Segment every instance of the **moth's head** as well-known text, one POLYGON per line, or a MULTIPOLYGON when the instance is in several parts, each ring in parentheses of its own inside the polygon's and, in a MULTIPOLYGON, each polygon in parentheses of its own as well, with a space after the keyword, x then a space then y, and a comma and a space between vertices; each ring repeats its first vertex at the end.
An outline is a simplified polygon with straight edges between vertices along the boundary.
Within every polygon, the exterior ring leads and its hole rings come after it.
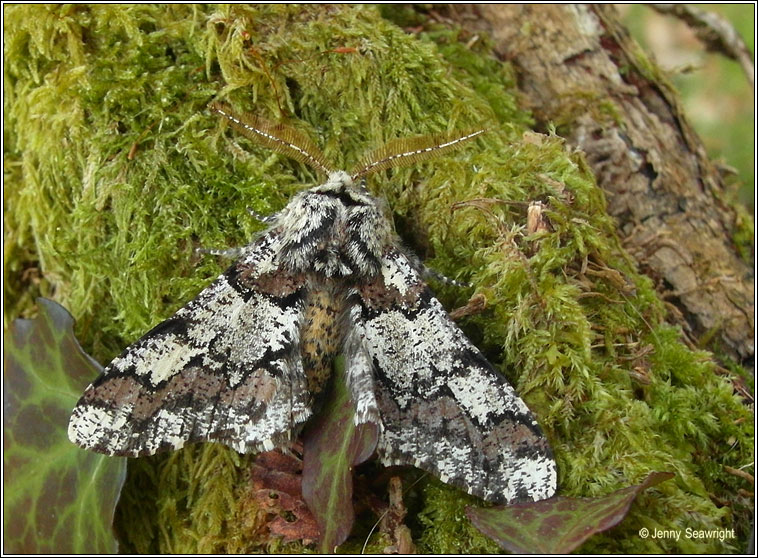
POLYGON ((310 192, 340 198, 346 205, 376 205, 377 201, 369 192, 366 187, 366 179, 356 180, 345 171, 334 171, 329 173, 326 182, 310 190, 310 192))
POLYGON ((329 173, 327 181, 323 186, 328 188, 337 190, 340 189, 348 189, 354 187, 354 180, 349 174, 344 171, 338 170, 340 171, 334 171, 329 173))

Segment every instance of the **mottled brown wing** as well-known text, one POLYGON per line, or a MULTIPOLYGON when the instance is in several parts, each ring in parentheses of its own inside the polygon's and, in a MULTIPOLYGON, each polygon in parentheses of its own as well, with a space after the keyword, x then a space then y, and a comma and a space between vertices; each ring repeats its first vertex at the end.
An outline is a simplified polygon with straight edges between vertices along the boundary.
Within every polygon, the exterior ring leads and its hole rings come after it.
POLYGON ((304 284, 302 279, 275 271, 276 234, 268 233, 246 248, 243 256, 191 302, 129 347, 106 367, 102 375, 89 386, 73 411, 69 425, 69 438, 79 446, 110 455, 139 456, 182 447, 187 442, 212 441, 223 443, 241 452, 252 452, 279 446, 291 438, 312 412, 300 355, 300 325, 304 308, 304 284))

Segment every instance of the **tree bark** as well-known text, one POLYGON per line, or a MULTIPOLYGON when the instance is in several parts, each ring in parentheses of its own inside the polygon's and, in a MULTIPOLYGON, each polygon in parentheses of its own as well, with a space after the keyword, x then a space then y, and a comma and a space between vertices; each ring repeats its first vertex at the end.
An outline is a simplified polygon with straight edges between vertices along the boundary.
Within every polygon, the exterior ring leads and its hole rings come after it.
POLYGON ((653 63, 649 63, 623 27, 617 21, 614 7, 603 5, 477 5, 466 12, 458 10, 451 16, 471 32, 491 34, 496 55, 515 64, 519 77, 519 89, 541 128, 553 123, 568 142, 583 151, 608 199, 608 212, 618 220, 619 232, 628 251, 636 258, 641 269, 656 282, 659 292, 688 335, 705 343, 712 338, 717 341, 715 347, 741 363, 753 360, 754 302, 752 265, 740 259, 733 238, 737 225, 735 210, 724 202, 724 181, 708 158, 702 143, 685 119, 675 93, 653 63))

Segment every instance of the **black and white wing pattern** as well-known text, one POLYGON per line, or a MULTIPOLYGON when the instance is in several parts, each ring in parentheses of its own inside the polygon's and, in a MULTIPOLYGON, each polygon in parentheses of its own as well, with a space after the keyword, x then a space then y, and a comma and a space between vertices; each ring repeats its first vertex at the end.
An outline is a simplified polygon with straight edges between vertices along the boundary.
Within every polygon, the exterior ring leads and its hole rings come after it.
POLYGON ((502 375, 498 373, 454 323, 423 281, 417 268, 400 249, 390 248, 383 259, 381 276, 372 284, 358 286, 350 301, 349 320, 362 339, 363 348, 373 361, 376 402, 383 426, 377 449, 380 461, 387 465, 413 465, 488 501, 506 503, 547 498, 555 494, 557 479, 555 462, 543 432, 531 413, 502 375))
POLYGON ((242 452, 269 450, 284 443, 297 434, 299 427, 311 414, 310 398, 300 352, 300 335, 305 295, 304 278, 280 271, 277 265, 278 237, 270 231, 246 248, 242 257, 192 301, 129 347, 106 367, 102 375, 89 386, 73 411, 69 425, 69 438, 79 446, 106 454, 128 456, 150 455, 165 449, 176 449, 192 441, 218 441, 242 452))

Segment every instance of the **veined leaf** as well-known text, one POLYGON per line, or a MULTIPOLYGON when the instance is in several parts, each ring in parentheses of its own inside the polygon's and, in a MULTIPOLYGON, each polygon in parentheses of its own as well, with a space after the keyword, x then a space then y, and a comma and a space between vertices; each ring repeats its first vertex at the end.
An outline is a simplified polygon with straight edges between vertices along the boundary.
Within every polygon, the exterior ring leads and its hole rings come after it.
POLYGON ((373 424, 364 424, 357 427, 354 423, 354 412, 346 384, 343 359, 339 358, 336 363, 331 392, 325 399, 328 403, 319 415, 313 419, 304 435, 303 470, 303 497, 318 522, 321 533, 321 552, 331 552, 348 537, 354 521, 352 468, 366 460, 373 454, 378 440, 378 427, 373 424))
POLYGON ((614 526, 623 520, 636 496, 646 489, 673 477, 673 473, 653 472, 641 484, 621 489, 603 498, 569 498, 557 496, 543 501, 488 508, 478 508, 468 507, 466 511, 468 517, 477 528, 504 548, 516 554, 532 553, 541 554, 566 554, 574 550, 591 536, 614 526))
POLYGON ((104 457, 79 449, 67 439, 67 426, 71 411, 87 384, 95 378, 102 368, 82 350, 73 334, 73 319, 65 309, 52 301, 39 298, 39 317, 31 320, 17 320, 5 334, 3 407, 4 411, 4 553, 93 554, 118 551, 118 544, 112 529, 112 519, 126 473, 126 459, 104 457))

